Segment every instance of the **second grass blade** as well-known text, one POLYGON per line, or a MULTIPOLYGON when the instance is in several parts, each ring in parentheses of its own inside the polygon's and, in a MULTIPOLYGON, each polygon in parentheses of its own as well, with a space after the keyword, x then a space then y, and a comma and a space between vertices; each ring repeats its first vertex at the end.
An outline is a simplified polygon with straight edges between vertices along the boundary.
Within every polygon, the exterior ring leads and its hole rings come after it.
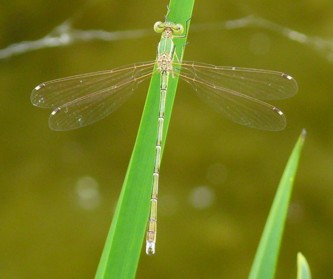
POLYGON ((296 174, 298 164, 306 133, 305 130, 303 130, 294 148, 286 166, 277 191, 263 232, 249 276, 250 279, 269 279, 274 277, 283 232, 288 210, 293 184, 296 174))

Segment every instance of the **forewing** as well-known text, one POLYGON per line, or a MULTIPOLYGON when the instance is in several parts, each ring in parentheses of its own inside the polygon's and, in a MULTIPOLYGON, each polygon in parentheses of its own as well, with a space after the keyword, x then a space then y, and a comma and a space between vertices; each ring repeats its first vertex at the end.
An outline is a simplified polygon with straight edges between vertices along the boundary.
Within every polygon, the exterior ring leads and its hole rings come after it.
POLYGON ((54 109, 50 116, 49 121, 50 128, 54 130, 68 130, 82 127, 93 123, 105 117, 116 109, 128 99, 132 94, 137 85, 149 77, 150 77, 154 66, 154 62, 147 62, 118 68, 111 70, 85 74, 55 80, 43 83, 37 86, 33 91, 31 95, 31 100, 34 105, 45 108, 50 108, 54 109))
POLYGON ((298 89, 297 82, 289 75, 281 72, 266 70, 244 68, 221 66, 216 66, 208 64, 184 61, 181 66, 181 70, 183 74, 194 79, 201 80, 220 88, 225 88, 232 91, 238 92, 251 97, 262 100, 275 100, 287 98, 295 95, 298 89))

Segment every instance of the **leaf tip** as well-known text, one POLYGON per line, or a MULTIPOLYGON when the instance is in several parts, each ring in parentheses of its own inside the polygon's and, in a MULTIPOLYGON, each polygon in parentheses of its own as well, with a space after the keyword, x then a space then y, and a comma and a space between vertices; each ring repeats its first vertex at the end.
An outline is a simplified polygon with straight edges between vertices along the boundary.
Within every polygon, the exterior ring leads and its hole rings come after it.
POLYGON ((301 134, 301 136, 304 140, 307 134, 307 132, 305 128, 303 128, 301 134))

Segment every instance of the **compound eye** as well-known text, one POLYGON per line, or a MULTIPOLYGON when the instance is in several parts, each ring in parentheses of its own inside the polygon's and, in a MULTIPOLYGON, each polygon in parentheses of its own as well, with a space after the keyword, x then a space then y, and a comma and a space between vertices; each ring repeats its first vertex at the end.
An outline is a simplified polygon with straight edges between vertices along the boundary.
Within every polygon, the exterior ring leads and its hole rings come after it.
POLYGON ((173 30, 175 34, 179 35, 183 33, 184 31, 184 29, 182 25, 180 24, 176 24, 174 28, 173 26, 173 30))
POLYGON ((159 21, 155 23, 154 26, 154 31, 158 33, 162 33, 164 31, 165 27, 163 23, 164 22, 159 21))

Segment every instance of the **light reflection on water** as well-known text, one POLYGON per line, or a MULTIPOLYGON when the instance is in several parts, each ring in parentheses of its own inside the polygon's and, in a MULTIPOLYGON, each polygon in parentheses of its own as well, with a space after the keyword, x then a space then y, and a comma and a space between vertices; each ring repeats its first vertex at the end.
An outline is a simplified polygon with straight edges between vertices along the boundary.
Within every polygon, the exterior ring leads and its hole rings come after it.
POLYGON ((78 179, 75 186, 76 195, 78 204, 82 209, 91 210, 95 209, 96 208, 100 205, 101 201, 101 197, 99 189, 99 185, 98 183, 93 177, 89 176, 83 176, 78 179))
POLYGON ((196 186, 190 193, 188 197, 189 202, 193 207, 198 209, 202 209, 210 207, 214 203, 215 199, 215 194, 212 188, 211 188, 207 186, 196 186))

